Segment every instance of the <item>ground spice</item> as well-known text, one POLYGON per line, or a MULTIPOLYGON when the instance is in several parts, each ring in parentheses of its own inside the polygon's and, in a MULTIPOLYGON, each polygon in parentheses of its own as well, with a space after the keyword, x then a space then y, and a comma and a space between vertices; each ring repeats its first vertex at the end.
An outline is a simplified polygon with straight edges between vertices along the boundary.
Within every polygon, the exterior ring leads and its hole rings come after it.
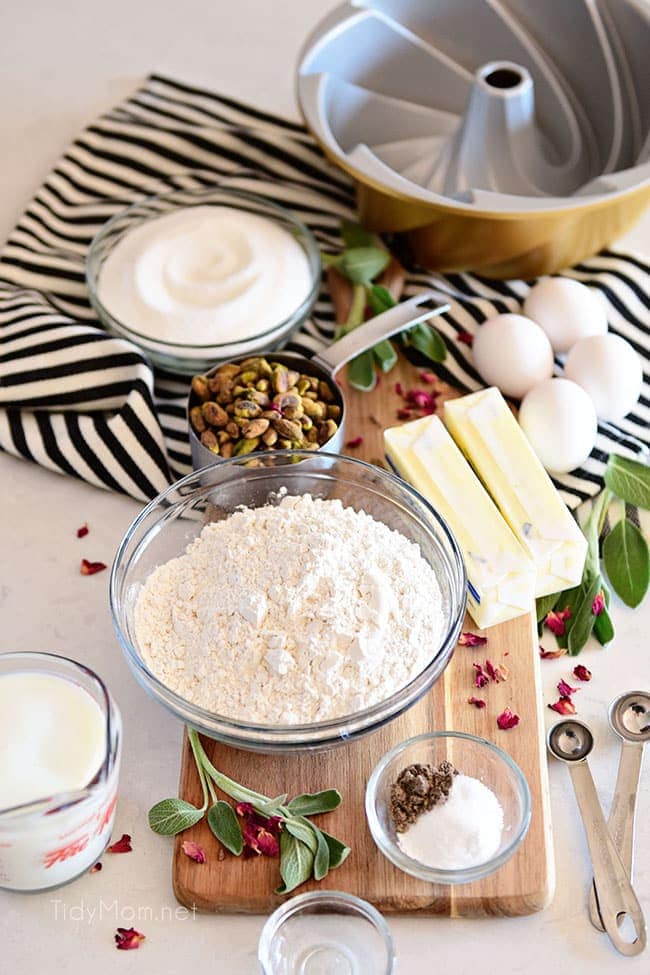
POLYGON ((449 795, 454 777, 459 773, 450 762, 444 761, 438 766, 413 764, 403 769, 391 787, 390 798, 390 813, 397 833, 404 832, 424 813, 430 810, 435 806, 446 801, 449 795))

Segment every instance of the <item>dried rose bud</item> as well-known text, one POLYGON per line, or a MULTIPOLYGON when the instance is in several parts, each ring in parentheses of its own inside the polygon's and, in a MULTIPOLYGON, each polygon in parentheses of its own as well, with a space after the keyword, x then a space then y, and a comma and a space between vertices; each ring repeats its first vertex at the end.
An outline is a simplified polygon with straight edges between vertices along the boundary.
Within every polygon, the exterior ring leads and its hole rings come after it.
POLYGON ((85 558, 81 560, 80 569, 80 574, 85 575, 93 575, 106 569, 108 567, 105 563, 98 561, 89 561, 85 558))
POLYGON ((274 857, 279 855, 279 846, 278 839, 272 833, 267 830, 262 828, 257 832, 257 845, 260 853, 266 856, 274 857))
POLYGON ((579 688, 572 687, 572 686, 562 679, 558 682, 557 687, 558 691, 561 697, 571 697, 579 688))
POLYGON ((118 950, 129 950, 138 949, 141 943, 145 940, 145 936, 141 933, 135 930, 133 927, 129 928, 118 927, 115 936, 115 942, 118 950))
POLYGON ((520 720, 519 716, 512 712, 510 708, 506 707, 502 713, 496 718, 498 728, 502 730, 508 730, 514 728, 519 724, 520 720))
POLYGON ((477 709, 482 709, 486 707, 486 701, 478 698, 474 696, 468 697, 468 703, 475 706, 477 709))
POLYGON ((566 630, 566 621, 571 617, 571 613, 568 607, 561 611, 555 611, 551 610, 546 616, 545 621, 546 626, 557 636, 561 636, 565 634, 566 630))
POLYGON ((129 834, 123 834, 119 840, 107 847, 106 852, 117 854, 132 852, 131 837, 129 834))
POLYGON ((542 659, 555 659, 561 657, 567 653, 567 648, 557 648, 556 650, 550 651, 545 650, 540 644, 539 647, 539 654, 542 659))
POLYGON ((358 436, 346 442, 346 448, 356 448, 362 445, 363 441, 363 436, 358 436))
POLYGON ((577 712, 575 706, 570 698, 562 695, 557 702, 548 705, 549 708, 562 715, 573 715, 577 712))
POLYGON ((200 864, 206 863, 206 853, 202 846, 193 841, 185 840, 182 844, 182 850, 188 858, 200 864))
POLYGON ((99 872, 101 871, 103 867, 102 862, 98 861, 90 868, 89 873, 94 873, 99 872))
POLYGON ((456 337, 458 342, 466 345, 470 347, 473 345, 474 337, 471 332, 463 331, 462 330, 458 332, 456 337))
POLYGON ((77 538, 82 538, 89 534, 89 528, 86 522, 77 529, 76 534, 77 538))
POLYGON ((487 638, 470 632, 462 632, 458 641, 458 645, 463 646, 482 646, 488 643, 487 638))
POLYGON ((476 672, 474 678, 474 683, 477 688, 481 689, 489 683, 489 677, 485 672, 482 665, 476 661, 473 665, 476 672))
POLYGON ((592 603, 592 613, 595 617, 601 615, 605 608, 605 598, 603 590, 600 590, 596 595, 592 603))
POLYGON ((573 672, 574 677, 580 681, 587 682, 592 679, 592 673, 585 665, 579 664, 574 667, 573 672))

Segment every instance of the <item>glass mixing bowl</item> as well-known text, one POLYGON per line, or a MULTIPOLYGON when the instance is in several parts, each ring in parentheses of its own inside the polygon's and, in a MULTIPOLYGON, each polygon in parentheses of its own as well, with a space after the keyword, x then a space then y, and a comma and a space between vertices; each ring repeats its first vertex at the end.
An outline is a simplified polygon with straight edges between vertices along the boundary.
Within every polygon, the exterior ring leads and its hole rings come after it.
POLYGON ((469 883, 487 876, 503 866, 517 850, 527 833, 531 816, 531 802, 529 786, 521 769, 505 751, 485 739, 465 733, 441 731, 423 734, 407 740, 396 746, 381 759, 373 771, 367 785, 365 805, 367 818, 371 833, 380 851, 399 869, 429 883, 448 884, 469 883), (503 811, 503 828, 499 847, 489 859, 469 867, 450 869, 435 868, 410 857, 401 849, 390 813, 390 799, 391 787, 403 769, 413 764, 439 765, 444 760, 450 761, 460 773, 477 778, 495 794, 503 811))
POLYGON ((363 461, 324 452, 279 451, 254 458, 238 457, 195 472, 177 482, 148 504, 131 525, 117 551, 110 578, 110 605, 113 622, 131 670, 144 689, 180 719, 202 733, 236 747, 267 752, 330 746, 375 730, 414 704, 439 679, 453 652, 465 613, 466 575, 458 544, 444 521, 417 491, 390 473, 363 461), (257 507, 277 501, 283 494, 335 498, 357 510, 363 510, 420 546, 421 553, 434 570, 441 591, 444 618, 441 642, 432 643, 429 664, 412 681, 380 703, 353 714, 317 723, 288 725, 256 725, 210 712, 181 697, 165 685, 149 669, 138 645, 134 624, 134 608, 140 588, 154 568, 181 554, 207 523, 225 518, 240 506, 257 507))
POLYGON ((86 260, 86 278, 89 300, 102 324, 110 331, 140 347, 154 364, 166 369, 190 375, 202 372, 216 363, 238 356, 272 351, 284 346, 309 316, 319 291, 321 279, 321 264, 318 246, 311 232, 288 211, 265 199, 252 194, 214 186, 175 190, 146 198, 128 207, 111 218, 100 230, 91 243, 86 260), (200 345, 162 341, 141 333, 114 316, 97 294, 103 263, 121 240, 138 227, 164 215, 186 208, 201 205, 234 208, 255 214, 273 222, 291 234, 307 256, 310 274, 310 289, 288 318, 250 337, 231 342, 200 345))

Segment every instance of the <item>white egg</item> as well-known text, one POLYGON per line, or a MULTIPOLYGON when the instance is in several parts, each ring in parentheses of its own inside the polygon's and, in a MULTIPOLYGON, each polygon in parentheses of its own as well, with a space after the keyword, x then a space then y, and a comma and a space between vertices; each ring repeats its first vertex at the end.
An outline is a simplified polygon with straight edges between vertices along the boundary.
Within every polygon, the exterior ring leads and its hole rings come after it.
POLYGON ((607 330, 607 318, 605 304, 599 293, 574 279, 555 277, 548 277, 541 280, 531 289, 524 302, 523 311, 544 330, 550 341, 553 349, 557 353, 567 353, 578 340, 587 336, 604 334, 607 330))
POLYGON ((474 365, 487 384, 497 386, 505 395, 520 399, 534 386, 550 377, 553 371, 553 355, 550 343, 541 328, 531 320, 521 315, 508 313, 496 316, 481 324, 474 339, 472 350, 474 365))
POLYGON ((586 337, 575 344, 568 354, 565 364, 564 375, 584 389, 593 401, 598 416, 605 420, 618 421, 632 410, 641 392, 643 377, 641 359, 633 347, 621 337, 611 334, 586 337))
POLYGON ((589 455, 596 441, 597 427, 596 411, 590 398, 580 386, 568 379, 554 378, 541 383, 529 392, 522 401, 519 413, 519 423, 544 467, 553 473, 566 473, 581 465, 589 455))

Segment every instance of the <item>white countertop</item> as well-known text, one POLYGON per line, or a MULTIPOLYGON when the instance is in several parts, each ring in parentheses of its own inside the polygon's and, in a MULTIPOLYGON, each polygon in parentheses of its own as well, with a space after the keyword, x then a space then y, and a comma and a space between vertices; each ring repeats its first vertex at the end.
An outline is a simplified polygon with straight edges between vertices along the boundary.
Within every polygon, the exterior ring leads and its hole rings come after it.
MULTIPOLYGON (((104 859, 104 870, 59 891, 37 895, 0 894, 0 971, 30 973, 46 968, 64 975, 90 970, 99 975, 115 971, 176 973, 200 968, 229 975, 253 975, 256 971, 256 945, 263 918, 178 916, 170 882, 171 842, 149 832, 145 813, 154 800, 176 793, 181 727, 138 688, 128 673, 111 626, 107 605, 108 573, 82 578, 78 570, 80 556, 110 562, 119 540, 141 505, 3 455, 0 459, 3 499, 0 562, 1 650, 53 650, 86 662, 105 677, 124 715, 126 743, 116 830, 133 835, 134 853, 104 859), (116 957, 112 939, 116 926, 133 924, 147 936, 141 950, 116 957), (75 529, 86 520, 92 532, 82 541, 76 540, 75 529)), ((0 85, 4 136, 0 156, 0 238, 4 238, 50 166, 85 123, 132 90, 140 77, 152 69, 293 115, 293 73, 296 56, 306 33, 332 4, 326 0, 239 0, 232 4, 194 0, 163 4, 147 0, 66 0, 62 5, 42 0, 5 0, 0 6, 0 85)), ((551 907, 529 918, 488 920, 390 919, 399 957, 398 974, 426 975, 439 962, 454 975, 566 972, 649 972, 650 954, 623 960, 589 924, 584 904, 590 875, 587 849, 566 769, 553 762, 550 770, 558 888, 551 907)), ((617 641, 609 647, 588 649, 581 658, 595 676, 578 694, 579 716, 592 724, 597 741, 592 767, 603 804, 610 804, 618 758, 618 744, 607 728, 606 711, 609 700, 623 690, 650 686, 648 647, 650 602, 634 613, 616 604, 617 641)), ((638 829, 636 889, 650 921, 650 762, 646 762, 638 829)), ((542 662, 546 701, 552 701, 555 681, 571 672, 561 660, 542 662)), ((650 252, 650 213, 625 240, 625 244, 650 252)))

